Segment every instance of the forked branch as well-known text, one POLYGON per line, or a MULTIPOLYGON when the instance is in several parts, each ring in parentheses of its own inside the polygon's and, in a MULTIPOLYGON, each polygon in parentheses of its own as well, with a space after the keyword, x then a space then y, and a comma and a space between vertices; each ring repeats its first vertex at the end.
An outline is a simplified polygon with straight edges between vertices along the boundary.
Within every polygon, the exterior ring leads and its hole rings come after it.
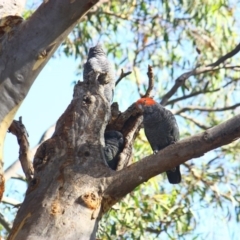
POLYGON ((121 74, 115 84, 116 85, 125 77, 131 74, 132 72, 131 71, 124 73, 123 69, 121 69, 121 74))
POLYGON ((214 71, 222 69, 239 69, 239 66, 233 66, 225 64, 224 66, 218 66, 223 63, 227 60, 227 59, 232 57, 237 54, 240 50, 240 44, 238 44, 232 51, 221 57, 215 62, 206 66, 198 67, 195 68, 188 72, 184 73, 177 78, 174 85, 163 97, 161 101, 162 106, 163 105, 166 105, 167 101, 173 96, 180 86, 184 85, 186 80, 190 77, 193 76, 212 71, 214 71))

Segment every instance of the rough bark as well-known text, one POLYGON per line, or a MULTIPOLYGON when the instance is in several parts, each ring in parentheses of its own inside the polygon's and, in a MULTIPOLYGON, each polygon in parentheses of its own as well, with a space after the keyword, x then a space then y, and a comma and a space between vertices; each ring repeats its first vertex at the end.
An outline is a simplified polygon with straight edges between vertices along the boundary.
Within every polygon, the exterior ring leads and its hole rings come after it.
POLYGON ((110 116, 110 105, 105 99, 103 92, 103 88, 95 78, 91 83, 84 82, 80 82, 75 86, 73 99, 65 112, 59 119, 56 125, 56 130, 52 137, 41 145, 37 151, 34 160, 34 179, 28 188, 25 200, 19 210, 11 233, 8 239, 95 239, 96 230, 99 218, 97 217, 100 210, 103 191, 106 187, 105 179, 113 174, 105 162, 103 155, 103 149, 104 141, 103 137, 106 126, 110 116))
MULTIPOLYGON (((39 73, 48 61, 54 52, 64 39, 69 33, 80 18, 84 16, 90 8, 98 2, 98 0, 90 1, 92 0, 85 1, 77 0, 73 1, 65 0, 49 0, 43 2, 41 5, 27 21, 23 21, 20 17, 14 16, 9 16, 3 21, 3 25, 0 25, 0 100, 1 104, 0 113, 0 200, 4 190, 4 180, 2 168, 2 156, 3 144, 6 132, 10 125, 16 112, 20 106, 23 100, 26 96, 31 86, 39 73)), ((8 7, 8 4, 3 6, 8 7)))

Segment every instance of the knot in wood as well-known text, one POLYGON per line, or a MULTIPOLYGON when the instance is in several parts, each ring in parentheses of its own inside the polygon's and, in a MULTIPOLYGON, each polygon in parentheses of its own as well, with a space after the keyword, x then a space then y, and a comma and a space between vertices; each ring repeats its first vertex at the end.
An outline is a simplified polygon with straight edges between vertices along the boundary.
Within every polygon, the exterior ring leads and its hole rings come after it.
POLYGON ((40 182, 40 179, 38 178, 33 178, 30 182, 28 188, 26 192, 26 196, 27 195, 31 192, 37 188, 40 182))
POLYGON ((92 104, 95 100, 95 97, 94 96, 84 95, 83 98, 83 105, 88 105, 92 104))
POLYGON ((99 206, 101 201, 101 197, 97 196, 99 195, 93 192, 88 192, 90 193, 85 193, 85 194, 79 197, 79 202, 84 204, 87 208, 94 210, 99 206))
POLYGON ((109 196, 105 197, 104 196, 102 203, 102 209, 103 213, 106 213, 118 200, 116 198, 109 196))
POLYGON ((206 131, 205 133, 204 131, 203 138, 204 140, 209 143, 210 141, 211 143, 213 139, 212 138, 210 134, 206 131))
POLYGON ((53 215, 55 215, 60 214, 64 212, 62 209, 60 202, 58 200, 54 200, 51 205, 51 212, 49 212, 53 215))

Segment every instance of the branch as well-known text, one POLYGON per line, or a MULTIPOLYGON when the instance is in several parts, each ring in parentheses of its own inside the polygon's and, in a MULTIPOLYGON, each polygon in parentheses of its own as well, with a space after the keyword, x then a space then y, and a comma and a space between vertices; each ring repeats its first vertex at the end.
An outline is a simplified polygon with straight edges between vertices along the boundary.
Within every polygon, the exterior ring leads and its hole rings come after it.
MULTIPOLYGON (((21 166, 20 163, 19 159, 17 159, 6 169, 4 173, 5 181, 9 180, 9 179, 14 177, 19 178, 19 175, 17 174, 16 173, 20 167, 21 166)), ((30 160, 31 159, 33 159, 33 155, 34 156, 37 149, 41 144, 41 143, 45 141, 51 137, 53 133, 55 128, 55 124, 50 127, 50 128, 45 131, 40 139, 39 143, 33 148, 29 151, 30 160)))
MULTIPOLYGON (((5 93, 0 95, 0 102, 6 108, 2 108, 0 112, 0 121, 6 117, 12 109, 17 110, 16 106, 20 107, 20 104, 25 97, 38 74, 46 64, 63 40, 71 31, 80 18, 84 16, 99 0, 89 0, 85 1, 77 0, 73 1, 65 0, 58 1, 52 0, 47 1, 44 1, 28 20, 24 21, 17 26, 17 29, 5 33, 5 39, 1 38, 2 49, 4 49, 1 54, 0 63, 1 69, 0 73, 1 77, 0 81, 2 89, 5 93), (9 80, 12 84, 10 92, 9 88, 9 80), (22 56, 19 58, 15 58, 15 56, 22 56)), ((11 118, 7 124, 7 129, 13 120, 11 118)))
POLYGON ((191 76, 194 76, 211 71, 214 71, 222 69, 230 69, 239 68, 239 66, 235 66, 227 65, 220 67, 216 67, 225 61, 227 59, 233 56, 239 52, 240 50, 240 43, 234 50, 221 57, 215 62, 206 66, 200 67, 199 68, 197 67, 190 71, 183 74, 176 79, 175 82, 174 86, 171 88, 169 92, 164 95, 161 101, 162 106, 163 105, 166 105, 167 101, 172 97, 180 86, 184 85, 186 80, 191 76))
POLYGON ((206 130, 210 128, 211 127, 209 127, 205 125, 204 125, 198 121, 194 118, 192 118, 187 115, 183 113, 182 113, 178 115, 192 122, 200 128, 204 130, 206 130))
POLYGON ((185 95, 181 97, 173 99, 167 102, 166 105, 174 104, 176 102, 190 98, 198 95, 201 94, 211 93, 216 92, 226 87, 231 84, 232 84, 233 81, 230 81, 228 82, 221 87, 220 87, 216 89, 211 90, 207 90, 207 87, 209 82, 207 82, 202 90, 194 92, 188 95, 185 95))
POLYGON ((125 136, 125 145, 123 150, 120 154, 117 168, 116 170, 118 171, 131 164, 132 153, 133 145, 135 139, 141 127, 142 121, 142 117, 140 116, 141 117, 137 117, 133 123, 132 121, 132 127, 131 125, 130 129, 125 136))
POLYGON ((30 182, 33 176, 33 168, 29 152, 29 145, 28 138, 28 134, 22 122, 22 118, 20 117, 19 116, 19 121, 14 120, 9 128, 9 132, 10 132, 17 137, 18 143, 20 148, 19 151, 19 159, 21 163, 23 171, 26 177, 28 182, 30 182))
POLYGON ((99 13, 101 14, 105 15, 103 14, 115 17, 118 19, 120 19, 129 21, 131 18, 132 17, 128 17, 131 15, 124 15, 126 16, 118 15, 112 12, 103 11, 99 13))
POLYGON ((150 97, 151 91, 153 90, 154 82, 153 75, 152 66, 148 65, 148 71, 147 73, 149 81, 148 83, 148 87, 146 92, 145 95, 141 96, 144 97, 150 97))
POLYGON ((219 108, 209 108, 194 106, 188 106, 180 109, 174 112, 174 114, 178 115, 183 112, 188 111, 200 111, 213 112, 224 111, 228 110, 232 110, 239 106, 240 106, 240 103, 230 106, 219 108))
POLYGON ((170 105, 175 103, 179 101, 187 99, 201 94, 210 93, 219 91, 222 88, 217 88, 219 89, 209 90, 203 90, 205 89, 198 91, 197 91, 187 95, 185 95, 181 97, 173 99, 167 102, 166 105, 170 105))
POLYGON ((123 69, 121 69, 121 74, 117 81, 116 81, 115 85, 116 85, 125 77, 131 74, 132 72, 131 71, 124 73, 123 69))
POLYGON ((232 51, 221 57, 215 62, 211 64, 210 64, 206 66, 215 67, 224 62, 229 58, 230 58, 237 54, 240 50, 240 42, 232 51))
POLYGON ((5 228, 7 232, 10 232, 11 230, 11 225, 4 217, 0 212, 0 224, 5 228))
POLYGON ((201 133, 185 139, 167 147, 155 155, 148 156, 124 169, 115 173, 115 175, 109 181, 108 187, 105 192, 106 195, 109 195, 116 199, 120 199, 130 192, 135 188, 142 183, 147 181, 151 178, 189 160, 193 158, 198 158, 203 155, 209 151, 230 143, 240 138, 240 114, 221 124, 201 133))
POLYGON ((18 159, 14 161, 4 172, 5 181, 7 182, 7 179, 8 181, 11 177, 16 176, 16 172, 17 172, 21 165, 19 159, 18 159))
POLYGON ((7 197, 3 197, 2 200, 3 203, 11 205, 15 207, 19 206, 19 205, 22 203, 14 199, 7 197))

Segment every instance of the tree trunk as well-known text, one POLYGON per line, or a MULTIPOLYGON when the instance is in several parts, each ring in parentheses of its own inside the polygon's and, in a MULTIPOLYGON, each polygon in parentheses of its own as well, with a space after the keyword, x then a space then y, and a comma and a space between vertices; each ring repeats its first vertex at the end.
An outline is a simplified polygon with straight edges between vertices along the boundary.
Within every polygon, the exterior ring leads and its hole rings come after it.
POLYGON ((22 9, 22 4, 25 0, 0 0, 0 7, 3 6, 5 8, 0 8, 1 19, 0 24, 0 101, 1 105, 0 112, 0 201, 4 191, 3 160, 3 144, 7 130, 12 122, 16 112, 25 98, 35 79, 58 47, 73 28, 80 18, 84 16, 88 10, 96 4, 99 0, 91 1, 92 0, 85 1, 77 0, 73 1, 65 0, 61 0, 57 1, 53 0, 44 1, 28 20, 24 21, 20 16, 19 9, 22 9))
POLYGON ((111 176, 111 171, 105 162, 103 155, 103 136, 110 114, 110 105, 104 98, 101 87, 96 79, 92 79, 91 83, 79 82, 75 87, 73 99, 71 103, 65 112, 60 118, 57 123, 55 132, 52 137, 41 145, 37 151, 34 160, 35 177, 28 188, 25 199, 19 210, 12 229, 9 239, 95 239, 96 234, 103 191, 106 187, 106 177, 111 176))

